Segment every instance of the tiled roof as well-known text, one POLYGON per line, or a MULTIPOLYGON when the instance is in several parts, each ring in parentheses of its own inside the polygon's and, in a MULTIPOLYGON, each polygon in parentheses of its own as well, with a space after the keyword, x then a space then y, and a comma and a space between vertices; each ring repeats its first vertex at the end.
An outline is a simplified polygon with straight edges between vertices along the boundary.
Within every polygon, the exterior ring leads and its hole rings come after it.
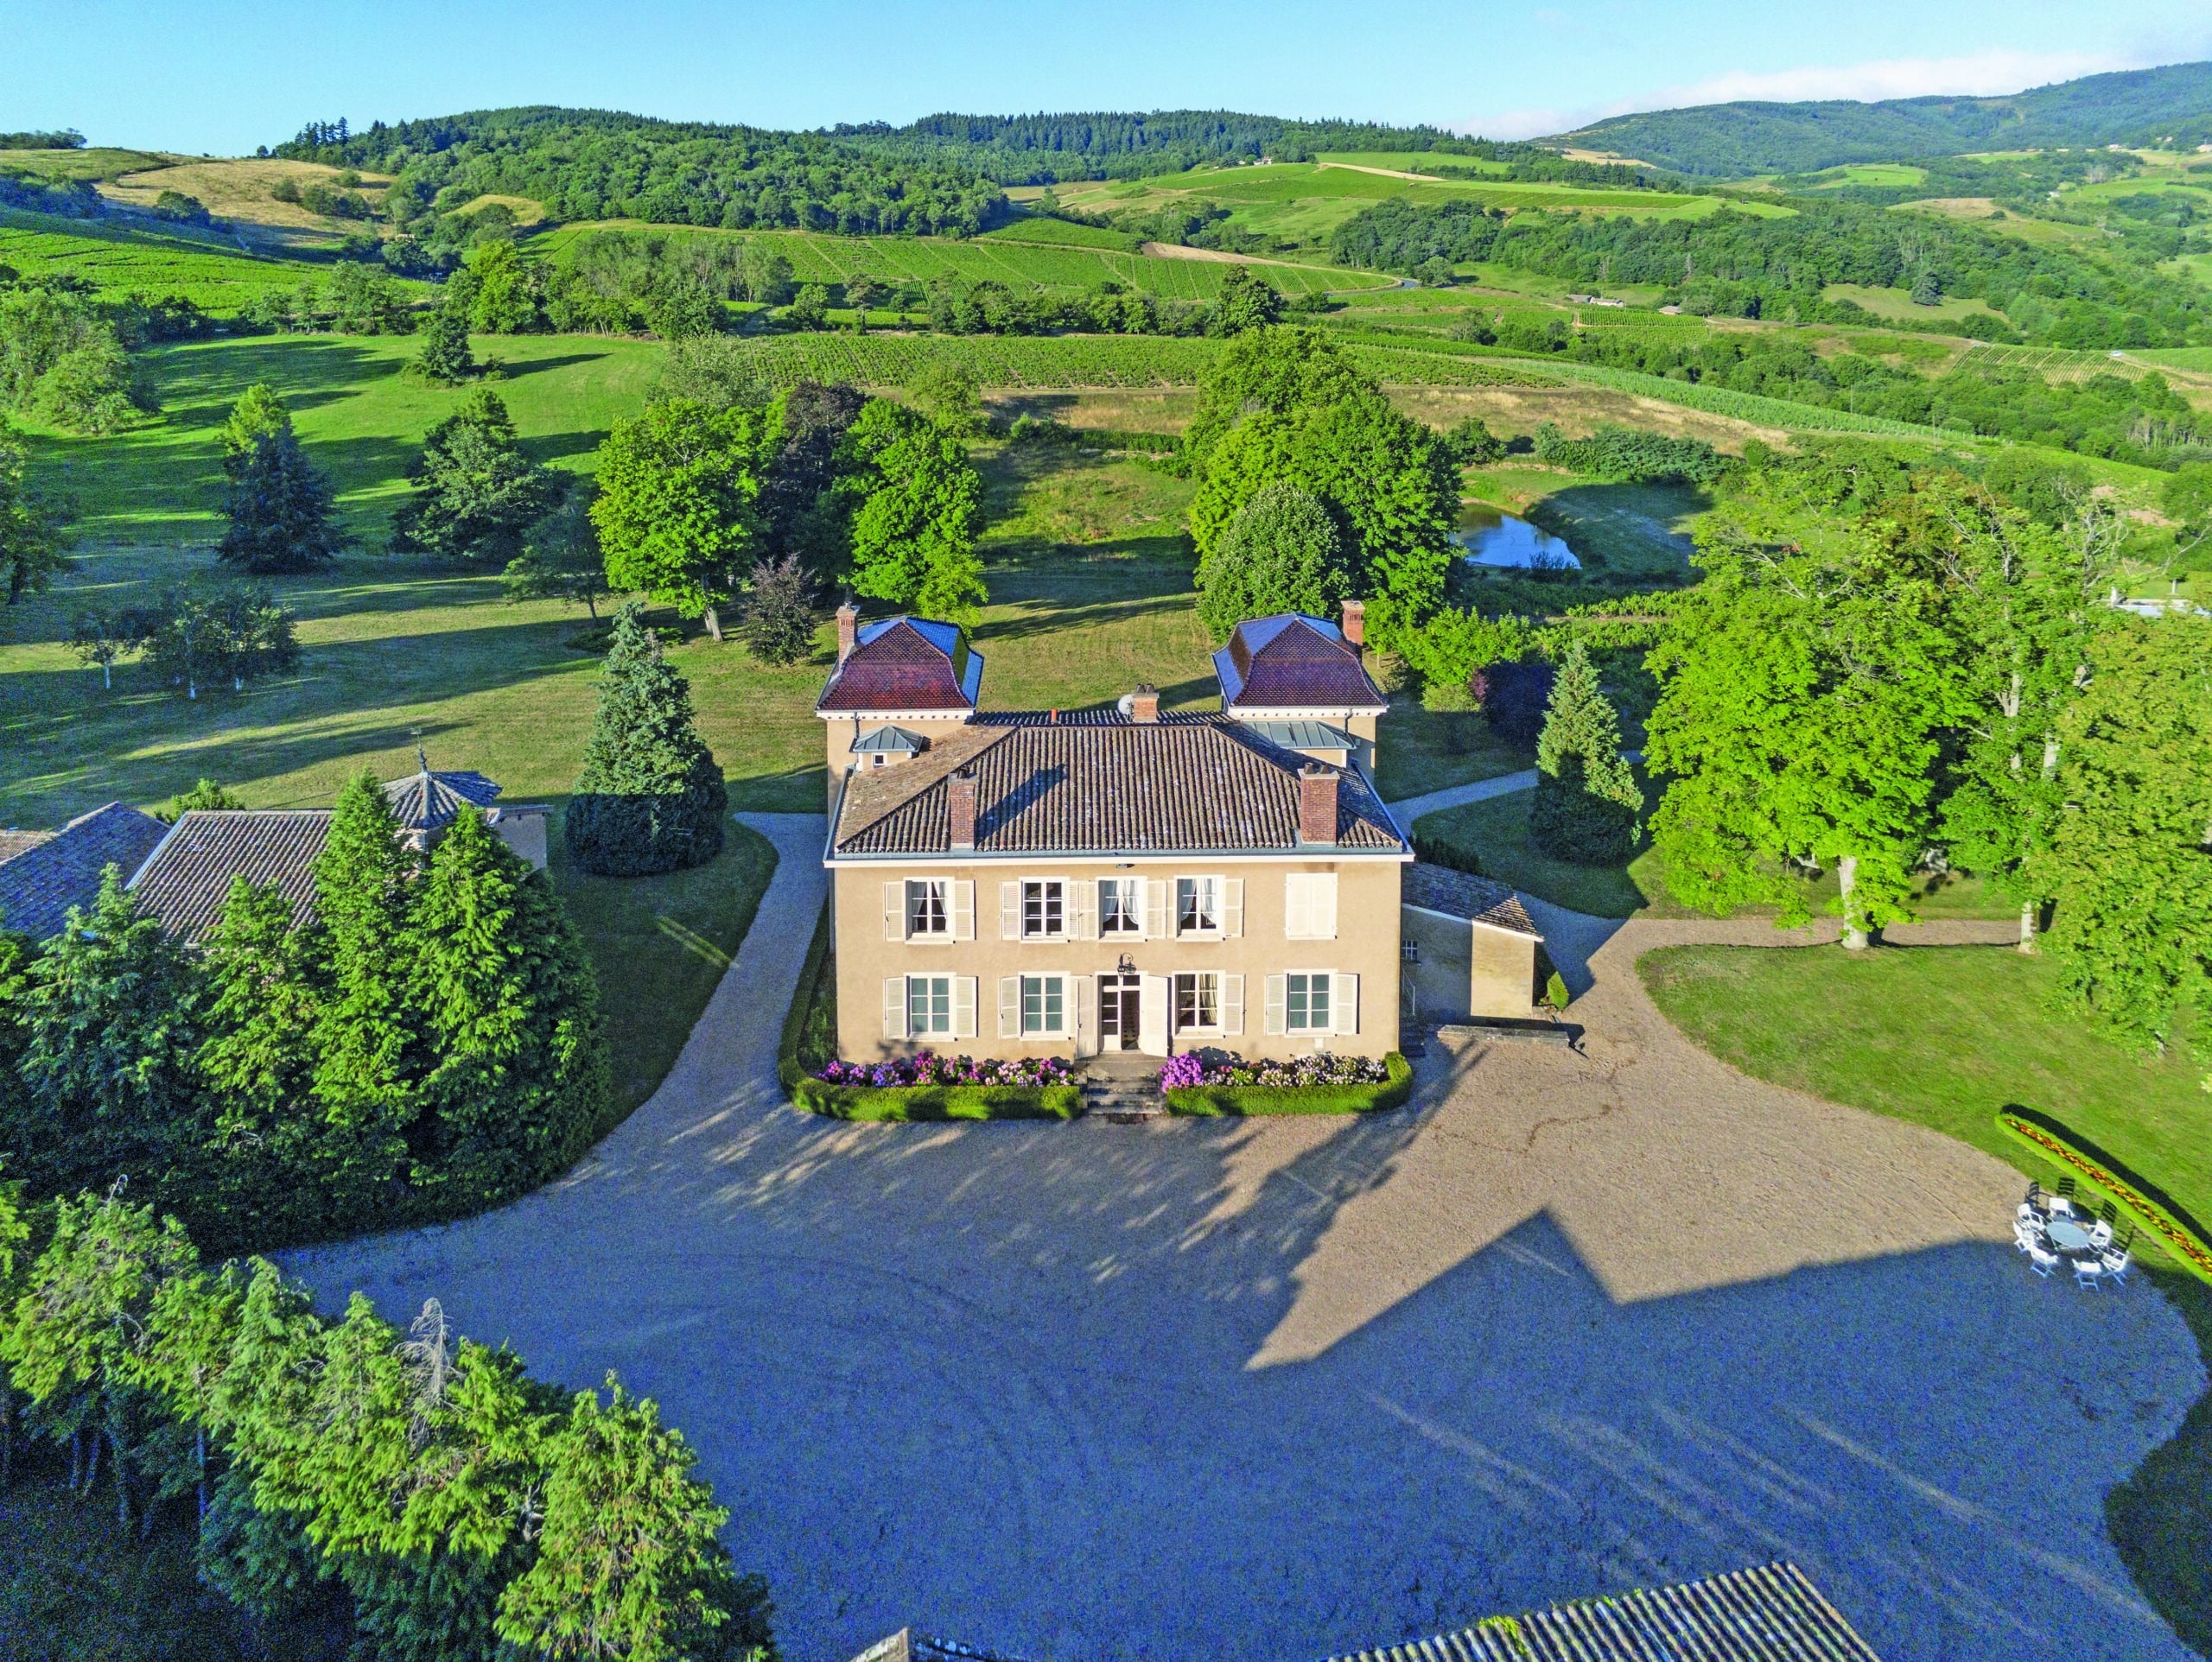
POLYGON ((1338 1659, 1335 1662, 1880 1662, 1876 1654, 1794 1564, 1776 1563, 1675 1586, 1578 1602, 1421 1640, 1338 1659))
POLYGON ((1287 613, 1241 623, 1226 646, 1212 654, 1224 708, 1382 709, 1388 701, 1366 673, 1358 650, 1347 644, 1337 626, 1305 614, 1287 613))
POLYGON ((382 788, 400 825, 407 829, 430 830, 448 826, 464 806, 488 809, 501 792, 502 786, 474 771, 432 771, 426 765, 416 773, 384 783, 382 788))
POLYGON ((1541 939, 1542 936, 1514 890, 1503 883, 1417 859, 1402 874, 1401 903, 1470 920, 1541 939))
MULTIPOLYGON (((1299 771, 1309 760, 1273 745, 1237 721, 1215 714, 1135 724, 1110 711, 1079 713, 1057 722, 995 713, 937 742, 918 758, 899 768, 854 773, 847 783, 837 824, 836 854, 857 857, 946 853, 950 837, 947 777, 959 767, 973 766, 978 779, 976 847, 978 854, 1299 851, 1299 771)), ((1340 774, 1338 846, 1353 852, 1398 852, 1403 846, 1393 822, 1356 769, 1340 774)))
POLYGON ((114 863, 127 879, 164 835, 168 828, 146 813, 114 802, 71 821, 58 831, 0 834, 0 926, 43 941, 61 929, 70 906, 89 906, 97 897, 104 868, 114 863))
POLYGON ((823 712, 973 710, 979 692, 984 660, 969 647, 963 632, 952 625, 902 617, 874 623, 858 631, 855 648, 832 675, 816 707, 823 712))
POLYGON ((218 919, 235 878, 241 875, 257 884, 275 884, 293 905, 295 928, 311 920, 315 894, 312 867, 327 839, 332 813, 325 809, 281 810, 194 810, 182 815, 130 885, 142 911, 157 918, 170 933, 194 942, 204 936, 218 919))

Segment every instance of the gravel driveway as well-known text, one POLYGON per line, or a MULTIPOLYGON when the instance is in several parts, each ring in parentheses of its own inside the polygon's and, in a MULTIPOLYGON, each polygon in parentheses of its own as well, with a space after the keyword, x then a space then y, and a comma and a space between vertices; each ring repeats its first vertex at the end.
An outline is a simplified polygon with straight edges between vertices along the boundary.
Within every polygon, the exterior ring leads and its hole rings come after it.
POLYGON ((397 1321, 433 1294, 472 1335, 512 1342, 538 1374, 586 1386, 615 1367, 688 1433, 725 1503, 737 1563, 770 1575, 793 1662, 838 1662, 902 1624, 1032 1658, 1310 1659, 1546 1602, 1789 1557, 1808 1570, 1889 1662, 2189 1655, 2135 1592, 2102 1531, 2101 1494, 2171 1431, 2205 1381, 2183 1323, 2146 1287, 2097 1297, 2030 1276, 2005 1231, 2021 1184, 2007 1167, 1938 1135, 1745 1079, 1687 1043, 1649 1005, 1631 969, 1637 951, 1709 926, 1545 918, 1584 984, 1585 1053, 1501 1043, 1431 1056, 1413 1108, 1363 1120, 905 1126, 825 1123, 781 1104, 773 1047, 823 891, 818 819, 749 815, 782 859, 744 948, 667 1084, 567 1181, 477 1221, 291 1255, 289 1264, 333 1305, 359 1286, 397 1321))

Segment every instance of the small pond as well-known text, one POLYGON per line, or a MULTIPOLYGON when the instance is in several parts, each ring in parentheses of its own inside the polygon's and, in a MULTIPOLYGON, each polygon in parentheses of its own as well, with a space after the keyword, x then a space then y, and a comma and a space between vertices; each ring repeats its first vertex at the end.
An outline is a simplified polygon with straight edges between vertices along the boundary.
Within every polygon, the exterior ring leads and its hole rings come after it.
POLYGON ((1463 507, 1461 528, 1452 534, 1452 540, 1466 550, 1465 559, 1484 567, 1556 570, 1580 568, 1580 562, 1567 542, 1521 517, 1478 502, 1463 507))

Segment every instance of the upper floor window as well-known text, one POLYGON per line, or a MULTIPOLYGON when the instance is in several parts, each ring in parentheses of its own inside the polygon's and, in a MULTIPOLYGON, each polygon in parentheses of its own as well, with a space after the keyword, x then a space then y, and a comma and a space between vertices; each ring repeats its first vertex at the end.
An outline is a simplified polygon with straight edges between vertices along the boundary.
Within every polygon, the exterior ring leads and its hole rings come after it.
POLYGON ((942 936, 950 934, 950 882, 939 879, 921 880, 909 879, 906 883, 906 932, 909 938, 942 936))
POLYGON ((1221 879, 1212 877, 1182 877, 1176 879, 1177 909, 1177 932, 1180 934, 1218 932, 1221 926, 1221 879))
POLYGON ((1099 927, 1102 936, 1141 935, 1143 931, 1143 879, 1136 878, 1111 878, 1098 879, 1099 927))
POLYGON ((1059 879, 1024 880, 1021 886, 1021 938, 1026 939, 1060 939, 1065 936, 1065 883, 1059 879))

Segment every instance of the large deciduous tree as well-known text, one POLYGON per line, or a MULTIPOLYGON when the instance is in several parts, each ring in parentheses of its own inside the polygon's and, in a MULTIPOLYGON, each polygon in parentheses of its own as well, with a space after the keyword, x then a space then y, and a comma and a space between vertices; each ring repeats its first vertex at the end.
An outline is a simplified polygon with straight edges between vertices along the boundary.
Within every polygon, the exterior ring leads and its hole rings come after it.
POLYGON ((0 440, 0 574, 4 574, 8 604, 13 605, 26 593, 44 591, 56 574, 68 565, 72 540, 67 530, 67 511, 62 503, 29 483, 24 453, 19 446, 0 440))
POLYGON ((564 836, 570 854, 585 871, 612 876, 646 875, 694 866, 715 858, 722 847, 728 796, 721 769, 696 730, 688 682, 666 658, 634 603, 618 612, 581 775, 563 816, 564 836))
POLYGON ((1321 499, 1348 537, 1353 593, 1370 602, 1370 616, 1382 637, 1420 623, 1441 603, 1452 555, 1449 534, 1456 518, 1459 483, 1452 457, 1428 429, 1396 411, 1377 383, 1350 364, 1333 344, 1311 329, 1270 326, 1236 336, 1210 372, 1185 447, 1201 480, 1191 512, 1192 534, 1202 560, 1210 555, 1248 501, 1269 485, 1291 484, 1321 499))
POLYGON ((688 618, 703 617, 714 638, 722 638, 718 609, 735 593, 738 575, 753 563, 758 542, 759 472, 768 423, 762 411, 741 408, 718 409, 689 400, 670 399, 651 404, 640 416, 618 422, 601 447, 597 479, 601 492, 591 510, 613 588, 645 592, 688 618))
POLYGON ((1287 611, 1327 618, 1351 593, 1351 580, 1340 532, 1327 507, 1316 496, 1293 485, 1277 484, 1261 488, 1244 505, 1200 562, 1197 575, 1199 617, 1215 639, 1225 639, 1240 621, 1287 611))
POLYGON ((913 607, 928 617, 969 622, 988 598, 975 542, 982 523, 982 483, 959 438, 917 412, 887 400, 873 400, 846 434, 842 447, 849 489, 860 501, 851 522, 852 587, 860 594, 913 607))

